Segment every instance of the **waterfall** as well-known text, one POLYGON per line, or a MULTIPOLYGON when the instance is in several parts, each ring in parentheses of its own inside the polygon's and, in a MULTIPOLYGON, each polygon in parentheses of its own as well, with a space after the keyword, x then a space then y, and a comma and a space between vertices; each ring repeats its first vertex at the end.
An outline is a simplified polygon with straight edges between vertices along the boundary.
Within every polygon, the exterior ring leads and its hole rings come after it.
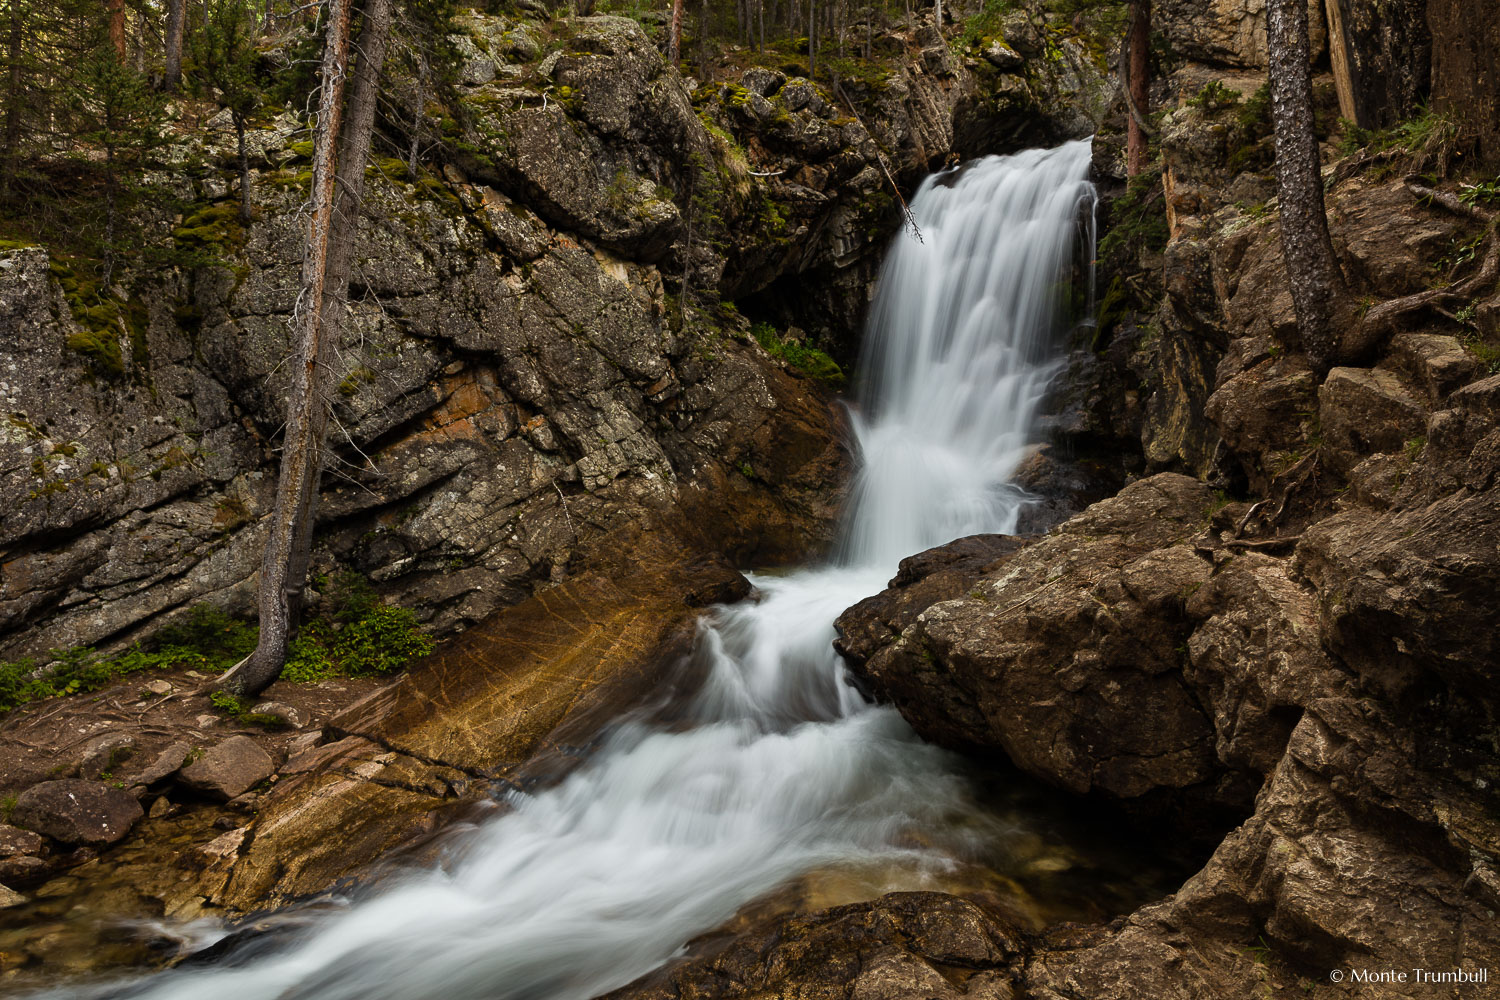
POLYGON ((830 566, 756 579, 759 599, 716 610, 701 622, 697 653, 707 676, 691 707, 691 725, 667 731, 642 722, 620 723, 592 759, 552 788, 510 795, 507 808, 468 834, 439 870, 416 872, 337 912, 315 914, 298 938, 231 966, 184 967, 110 989, 107 994, 179 1000, 478 1000, 482 998, 584 1000, 631 981, 678 954, 688 940, 725 922, 742 907, 803 873, 832 868, 871 872, 896 867, 910 885, 940 874, 970 848, 976 825, 953 822, 976 808, 946 753, 919 741, 893 709, 866 704, 845 682, 831 644, 834 618, 846 607, 882 589, 901 557, 965 533, 1011 529, 1023 496, 1005 484, 1026 448, 1036 409, 1054 369, 1051 348, 1087 185, 1089 142, 978 162, 928 178, 912 202, 913 221, 888 255, 872 316, 856 436, 861 463, 837 560, 830 566))

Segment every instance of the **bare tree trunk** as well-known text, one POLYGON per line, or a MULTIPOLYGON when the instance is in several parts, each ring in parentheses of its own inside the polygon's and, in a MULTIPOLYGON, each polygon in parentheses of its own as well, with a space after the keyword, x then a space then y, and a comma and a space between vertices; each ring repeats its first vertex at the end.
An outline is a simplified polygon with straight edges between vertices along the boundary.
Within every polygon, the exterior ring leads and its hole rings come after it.
POLYGON ((274 680, 283 669, 305 581, 306 558, 298 552, 313 519, 328 415, 323 373, 330 348, 323 320, 333 222, 335 218, 336 180, 346 72, 349 62, 351 0, 329 0, 314 147, 312 187, 300 291, 294 313, 292 373, 279 477, 264 550, 259 591, 260 636, 255 651, 220 680, 218 687, 237 693, 256 693, 274 680))
POLYGON ((673 0, 672 14, 670 23, 668 61, 675 66, 680 62, 681 54, 681 42, 684 0, 673 0))
POLYGON ((1269 74, 1279 194, 1281 237, 1286 268, 1304 351, 1315 368, 1326 371, 1338 347, 1339 321, 1346 310, 1347 289, 1333 249, 1326 218, 1319 150, 1314 130, 1307 11, 1305 0, 1268 0, 1269 74))
POLYGON ((815 78, 817 25, 816 12, 816 0, 809 0, 808 13, 808 33, 809 79, 815 78))
POLYGON ((697 66, 700 76, 707 76, 709 23, 709 16, 710 10, 708 0, 701 0, 698 19, 697 58, 697 66))
POLYGON ((408 154, 407 166, 410 177, 415 181, 418 171, 418 163, 425 126, 425 110, 427 99, 430 70, 426 54, 419 52, 417 56, 417 76, 413 102, 413 119, 408 154))
POLYGON ((127 57, 126 45, 124 0, 108 0, 109 28, 110 41, 122 65, 127 57))
POLYGON ((163 86, 166 92, 174 93, 181 79, 181 60, 183 44, 186 0, 169 0, 165 44, 165 64, 163 86))
POLYGON ((1150 0, 1133 0, 1130 7, 1128 96, 1133 106, 1127 116, 1127 172, 1130 177, 1138 175, 1145 168, 1147 156, 1147 138, 1137 118, 1149 113, 1149 54, 1151 9, 1150 0))
POLYGON ((3 188, 7 194, 16 170, 20 141, 23 76, 21 62, 23 52, 24 22, 20 0, 10 0, 10 31, 8 49, 8 86, 4 140, 4 157, 0 167, 3 172, 3 188))

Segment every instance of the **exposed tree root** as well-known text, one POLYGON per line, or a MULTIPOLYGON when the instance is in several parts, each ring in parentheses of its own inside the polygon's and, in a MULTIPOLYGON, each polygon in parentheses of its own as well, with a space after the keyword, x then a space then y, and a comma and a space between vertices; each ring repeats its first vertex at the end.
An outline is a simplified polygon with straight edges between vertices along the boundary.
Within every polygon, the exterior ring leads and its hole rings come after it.
POLYGON ((1428 308, 1453 316, 1447 309, 1473 302, 1478 298, 1491 293, 1491 302, 1500 303, 1500 293, 1495 290, 1500 281, 1500 215, 1463 203, 1457 196, 1408 181, 1408 190, 1429 203, 1458 215, 1486 223, 1487 228, 1482 240, 1486 250, 1479 270, 1463 282, 1442 289, 1431 289, 1376 304, 1350 325, 1341 342, 1339 356, 1344 359, 1358 358, 1374 350, 1399 328, 1401 320, 1428 308))

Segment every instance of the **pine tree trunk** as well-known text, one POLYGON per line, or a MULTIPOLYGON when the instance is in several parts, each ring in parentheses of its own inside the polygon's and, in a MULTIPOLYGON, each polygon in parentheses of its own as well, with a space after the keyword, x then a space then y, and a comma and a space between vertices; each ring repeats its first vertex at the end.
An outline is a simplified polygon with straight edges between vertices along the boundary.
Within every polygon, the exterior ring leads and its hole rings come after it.
POLYGON ((332 346, 328 341, 322 306, 326 298, 336 197, 336 180, 346 71, 349 61, 351 0, 329 0, 314 147, 312 186, 300 290, 294 315, 292 372, 280 470, 266 538, 259 587, 260 636, 255 651, 220 680, 218 687, 240 694, 256 693, 274 680, 283 669, 305 581, 306 558, 297 550, 310 537, 328 417, 324 372, 332 346))
POLYGON ((109 38, 119 60, 123 64, 127 57, 126 45, 124 0, 108 0, 109 28, 109 38))
POLYGON ((1269 74, 1279 195, 1281 239, 1290 288, 1304 350, 1315 368, 1326 371, 1336 351, 1339 321, 1344 310, 1346 290, 1330 238, 1325 211, 1319 150, 1314 127, 1306 0, 1268 0, 1269 74))
POLYGON ((1147 139, 1137 117, 1146 115, 1149 111, 1150 0, 1133 0, 1130 9, 1131 14, 1128 57, 1129 67, 1129 95, 1133 106, 1127 116, 1127 174, 1133 178, 1144 170, 1147 158, 1147 139))
POLYGON ((816 0, 809 0, 808 11, 808 32, 809 78, 814 80, 816 65, 816 45, 817 33, 816 0))
POLYGON ((168 14, 165 41, 165 62, 163 86, 167 93, 174 93, 181 81, 181 60, 183 44, 186 0, 168 0, 168 14))
POLYGON ((672 13, 670 25, 668 60, 674 67, 679 64, 681 56, 681 43, 684 0, 673 0, 672 13))

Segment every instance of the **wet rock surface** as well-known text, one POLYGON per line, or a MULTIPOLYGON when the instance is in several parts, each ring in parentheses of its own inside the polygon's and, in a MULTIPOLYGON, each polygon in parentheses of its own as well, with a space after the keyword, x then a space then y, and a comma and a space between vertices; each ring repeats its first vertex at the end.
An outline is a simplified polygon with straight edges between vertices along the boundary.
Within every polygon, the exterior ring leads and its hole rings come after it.
POLYGON ((696 996, 732 998, 795 994, 820 997, 883 1000, 915 996, 938 998, 975 997, 1004 1000, 1017 996, 1007 964, 1022 953, 1022 935, 1003 918, 973 901, 939 893, 894 893, 873 900, 780 919, 741 935, 713 958, 696 960, 606 995, 611 1000, 663 1000, 696 996))

